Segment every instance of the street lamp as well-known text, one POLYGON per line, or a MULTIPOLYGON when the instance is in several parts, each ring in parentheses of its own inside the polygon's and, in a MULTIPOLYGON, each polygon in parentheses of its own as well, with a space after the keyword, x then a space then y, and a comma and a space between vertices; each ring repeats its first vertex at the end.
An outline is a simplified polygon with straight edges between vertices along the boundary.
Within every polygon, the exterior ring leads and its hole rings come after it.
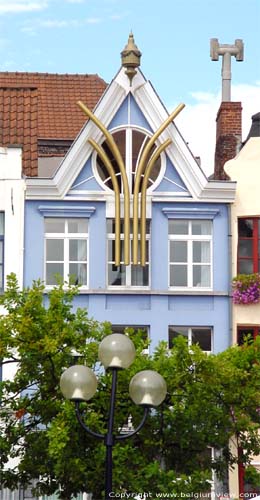
POLYGON ((105 337, 100 343, 98 353, 99 359, 106 369, 112 370, 112 382, 110 400, 109 415, 106 434, 97 433, 88 428, 82 419, 82 415, 80 411, 80 401, 87 401, 93 397, 97 389, 98 382, 96 377, 91 369, 83 365, 75 365, 65 370, 61 377, 60 382, 61 391, 65 398, 75 402, 76 414, 78 421, 85 431, 96 438, 104 440, 106 448, 105 477, 105 500, 109 500, 112 489, 112 469, 113 465, 112 456, 112 448, 116 441, 120 441, 135 435, 143 427, 149 412, 149 408, 158 406, 164 401, 167 389, 165 380, 160 374, 152 370, 146 370, 139 372, 131 379, 129 387, 130 397, 136 405, 143 406, 144 410, 143 418, 135 430, 129 433, 114 435, 114 417, 116 396, 117 376, 118 370, 128 368, 134 360, 135 356, 135 348, 133 343, 126 335, 120 334, 112 334, 105 337))

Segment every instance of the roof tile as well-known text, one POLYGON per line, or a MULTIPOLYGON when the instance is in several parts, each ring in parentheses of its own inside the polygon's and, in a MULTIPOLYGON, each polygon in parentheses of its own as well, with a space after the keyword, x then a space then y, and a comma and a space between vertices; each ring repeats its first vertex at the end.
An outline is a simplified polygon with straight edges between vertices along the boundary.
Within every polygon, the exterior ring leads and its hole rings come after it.
POLYGON ((97 75, 80 75, 37 73, 18 73, 0 72, 0 145, 5 146, 17 144, 23 145, 23 170, 26 175, 31 176, 37 175, 37 166, 38 160, 35 154, 38 140, 73 140, 80 130, 87 119, 77 105, 77 100, 81 100, 92 110, 108 85, 97 75))

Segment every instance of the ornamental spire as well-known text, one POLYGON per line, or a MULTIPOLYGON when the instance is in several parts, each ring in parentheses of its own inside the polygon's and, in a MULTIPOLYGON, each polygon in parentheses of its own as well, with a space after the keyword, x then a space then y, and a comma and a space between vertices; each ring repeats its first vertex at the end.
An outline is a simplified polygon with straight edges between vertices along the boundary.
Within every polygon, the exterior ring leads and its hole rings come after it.
POLYGON ((130 85, 132 84, 132 80, 136 73, 137 73, 136 68, 140 66, 141 53, 136 44, 135 45, 134 37, 132 31, 131 31, 129 35, 128 42, 127 44, 121 53, 121 56, 122 66, 126 68, 125 72, 128 77, 130 81, 130 85))

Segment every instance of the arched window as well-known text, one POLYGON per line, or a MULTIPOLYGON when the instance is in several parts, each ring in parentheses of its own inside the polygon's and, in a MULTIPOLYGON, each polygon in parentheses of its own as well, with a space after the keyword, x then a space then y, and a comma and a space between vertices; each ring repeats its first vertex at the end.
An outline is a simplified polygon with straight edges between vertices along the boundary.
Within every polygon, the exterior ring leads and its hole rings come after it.
MULTIPOLYGON (((130 128, 125 128, 111 133, 121 154, 126 170, 130 193, 133 193, 136 171, 142 152, 150 137, 146 131, 130 128)), ((113 191, 113 187, 111 178, 101 158, 97 154, 96 165, 96 170, 99 181, 109 189, 113 191)), ((101 145, 112 165, 118 181, 120 191, 122 194, 123 190, 121 179, 121 173, 112 152, 111 152, 106 140, 101 145)), ((155 183, 159 177, 162 169, 162 161, 160 156, 155 163, 151 172, 148 182, 148 188, 152 190, 155 183)), ((154 144, 149 153, 146 164, 148 163, 156 147, 154 144)), ((139 191, 141 191, 142 185, 141 181, 139 191)))

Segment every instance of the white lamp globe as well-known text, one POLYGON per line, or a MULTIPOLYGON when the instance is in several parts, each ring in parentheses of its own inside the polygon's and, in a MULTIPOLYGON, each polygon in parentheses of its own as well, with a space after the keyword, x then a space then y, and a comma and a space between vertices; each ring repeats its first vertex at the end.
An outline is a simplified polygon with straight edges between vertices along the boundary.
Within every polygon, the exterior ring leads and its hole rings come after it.
POLYGON ((129 389, 130 396, 134 403, 138 405, 149 406, 159 406, 164 400, 166 396, 167 391, 167 387, 166 383, 164 379, 160 374, 155 371, 151 370, 145 370, 140 372, 139 372, 132 378, 130 382, 129 389))
POLYGON ((135 357, 135 348, 133 343, 130 338, 123 334, 118 333, 106 336, 101 342, 99 346, 98 357, 101 362, 105 368, 128 368, 132 363, 135 357))
POLYGON ((96 391, 98 382, 95 375, 91 369, 83 365, 74 365, 64 371, 62 375, 61 374, 60 385, 61 391, 64 397, 67 399, 75 401, 86 401, 92 398, 96 391))

